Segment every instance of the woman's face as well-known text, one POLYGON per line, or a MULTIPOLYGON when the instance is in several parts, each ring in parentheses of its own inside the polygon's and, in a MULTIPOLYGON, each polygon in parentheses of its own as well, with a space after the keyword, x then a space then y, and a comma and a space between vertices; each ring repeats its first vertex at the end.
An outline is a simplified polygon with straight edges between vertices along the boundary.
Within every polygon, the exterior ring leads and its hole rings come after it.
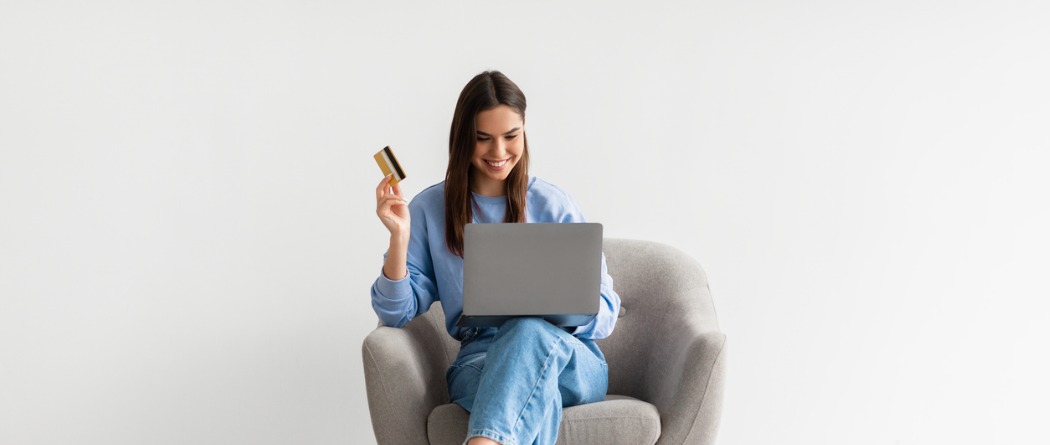
POLYGON ((504 194, 504 182, 521 157, 524 147, 524 122, 521 116, 512 108, 506 105, 500 105, 494 108, 480 112, 476 115, 475 126, 477 130, 475 147, 471 161, 473 168, 471 173, 476 193, 488 196, 499 196, 504 194))

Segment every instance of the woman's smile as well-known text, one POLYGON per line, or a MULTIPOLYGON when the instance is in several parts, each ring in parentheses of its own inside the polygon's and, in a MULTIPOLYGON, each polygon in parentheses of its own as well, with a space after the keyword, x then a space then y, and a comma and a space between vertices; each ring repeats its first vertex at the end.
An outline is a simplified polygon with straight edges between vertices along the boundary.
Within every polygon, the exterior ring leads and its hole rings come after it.
POLYGON ((511 158, 507 158, 499 161, 485 160, 485 161, 493 171, 500 171, 504 169, 507 165, 510 159, 511 158))

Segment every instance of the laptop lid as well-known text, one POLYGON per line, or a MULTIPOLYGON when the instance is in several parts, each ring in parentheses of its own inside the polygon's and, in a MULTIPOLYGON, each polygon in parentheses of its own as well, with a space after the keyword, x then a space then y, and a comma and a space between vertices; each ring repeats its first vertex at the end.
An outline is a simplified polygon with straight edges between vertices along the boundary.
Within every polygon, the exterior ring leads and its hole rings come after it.
POLYGON ((603 238, 602 225, 598 223, 503 223, 499 224, 469 224, 465 226, 464 246, 463 313, 458 322, 458 326, 498 326, 510 318, 520 316, 541 317, 558 326, 577 326, 589 323, 598 312, 600 296, 602 242, 603 238))

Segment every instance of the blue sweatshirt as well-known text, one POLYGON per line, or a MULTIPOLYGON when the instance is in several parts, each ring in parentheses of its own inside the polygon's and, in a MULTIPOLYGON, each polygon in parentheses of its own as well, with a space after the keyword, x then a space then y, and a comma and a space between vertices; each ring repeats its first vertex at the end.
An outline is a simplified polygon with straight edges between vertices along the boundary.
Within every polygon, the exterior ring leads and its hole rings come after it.
MULTIPOLYGON (((407 256, 408 276, 398 280, 390 280, 381 271, 371 290, 372 304, 382 324, 387 326, 400 327, 427 311, 435 301, 441 301, 445 314, 447 330, 452 337, 460 340, 465 329, 455 325, 462 311, 463 259, 448 251, 445 238, 444 182, 427 188, 414 197, 409 204, 411 220, 411 233, 407 256)), ((558 222, 562 223, 585 222, 583 215, 571 197, 561 189, 535 177, 529 177, 526 199, 526 223, 558 222)), ((603 253, 601 263, 601 279, 599 313, 590 323, 576 328, 572 333, 579 338, 599 339, 607 337, 613 331, 620 306, 620 299, 613 289, 613 281, 607 272, 606 261, 603 253)), ((474 223, 497 223, 503 221, 506 209, 506 197, 491 197, 473 194, 481 211, 474 210, 474 223)))

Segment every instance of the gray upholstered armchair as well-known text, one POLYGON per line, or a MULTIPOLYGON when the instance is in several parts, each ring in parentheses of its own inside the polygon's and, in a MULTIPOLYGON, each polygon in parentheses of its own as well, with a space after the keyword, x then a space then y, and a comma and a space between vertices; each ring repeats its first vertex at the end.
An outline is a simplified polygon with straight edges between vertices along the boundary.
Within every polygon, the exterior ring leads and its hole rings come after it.
MULTIPOLYGON (((613 335, 598 342, 607 359, 611 376, 607 401, 564 409, 558 444, 714 444, 720 418, 725 370, 725 336, 719 329, 705 274, 696 261, 670 246, 647 241, 606 239, 604 245, 609 273, 622 300, 621 313, 613 335)), ((440 304, 435 304, 430 311, 402 328, 378 327, 364 340, 363 353, 368 400, 375 435, 380 445, 423 444, 461 444, 466 435, 468 414, 458 406, 450 403, 444 374, 458 352, 458 343, 445 332, 440 304)))

